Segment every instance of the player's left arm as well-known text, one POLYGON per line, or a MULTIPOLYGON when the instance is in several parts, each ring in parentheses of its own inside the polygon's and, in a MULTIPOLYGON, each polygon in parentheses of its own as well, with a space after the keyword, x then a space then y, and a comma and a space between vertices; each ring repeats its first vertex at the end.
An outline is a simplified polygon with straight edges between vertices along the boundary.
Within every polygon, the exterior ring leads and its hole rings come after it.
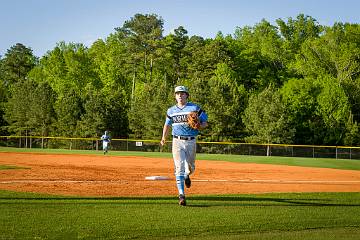
POLYGON ((203 129, 207 127, 208 126, 208 122, 201 122, 200 125, 200 129, 203 129))
POLYGON ((203 129, 207 127, 208 125, 208 117, 205 111, 201 109, 200 109, 198 113, 199 115, 200 125, 200 129, 203 129))

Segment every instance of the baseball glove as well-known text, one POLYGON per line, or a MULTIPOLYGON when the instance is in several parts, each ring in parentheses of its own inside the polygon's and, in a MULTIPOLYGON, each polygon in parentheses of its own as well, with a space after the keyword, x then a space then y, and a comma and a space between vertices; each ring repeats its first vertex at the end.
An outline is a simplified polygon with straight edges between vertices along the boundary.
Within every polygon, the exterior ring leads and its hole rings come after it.
POLYGON ((190 112, 187 117, 187 121, 189 126, 190 127, 194 129, 200 129, 200 122, 198 114, 198 112, 190 112))

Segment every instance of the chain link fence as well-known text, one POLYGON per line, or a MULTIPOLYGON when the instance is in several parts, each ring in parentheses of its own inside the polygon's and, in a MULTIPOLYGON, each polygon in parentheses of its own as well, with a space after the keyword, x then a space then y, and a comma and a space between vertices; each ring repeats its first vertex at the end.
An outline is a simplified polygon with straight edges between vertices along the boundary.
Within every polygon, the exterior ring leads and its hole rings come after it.
MULTIPOLYGON (((267 144, 234 143, 230 142, 205 142, 197 141, 197 153, 220 154, 249 155, 260 156, 273 156, 296 157, 323 158, 350 159, 360 159, 360 147, 332 146, 302 145, 267 144)), ((58 149, 81 150, 102 150, 102 144, 100 139, 92 138, 72 138, 56 137, 12 136, 0 136, 0 146, 5 147, 28 148, 58 149)), ((159 141, 153 140, 118 139, 112 139, 109 150, 118 151, 167 152, 171 152, 171 141, 168 141, 165 146, 161 147, 159 141)))

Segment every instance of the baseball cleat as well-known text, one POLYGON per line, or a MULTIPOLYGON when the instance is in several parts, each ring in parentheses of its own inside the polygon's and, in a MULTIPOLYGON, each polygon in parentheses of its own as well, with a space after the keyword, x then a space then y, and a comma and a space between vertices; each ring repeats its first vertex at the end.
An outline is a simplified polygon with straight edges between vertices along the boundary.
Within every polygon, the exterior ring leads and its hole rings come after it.
POLYGON ((186 206, 186 200, 184 195, 179 195, 179 205, 182 206, 186 206))
POLYGON ((192 187, 191 186, 191 181, 189 176, 188 175, 186 179, 185 177, 185 186, 188 188, 192 187))

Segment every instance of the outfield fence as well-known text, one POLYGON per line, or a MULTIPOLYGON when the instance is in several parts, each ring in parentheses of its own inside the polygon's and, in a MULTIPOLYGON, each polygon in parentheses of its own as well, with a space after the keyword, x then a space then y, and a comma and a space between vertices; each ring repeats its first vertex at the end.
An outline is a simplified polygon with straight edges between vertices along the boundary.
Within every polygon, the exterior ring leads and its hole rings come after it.
MULTIPOLYGON (((236 143, 232 142, 207 142, 197 141, 197 153, 222 154, 247 155, 262 156, 275 156, 298 157, 321 158, 352 159, 360 159, 360 147, 340 146, 299 145, 275 144, 236 143)), ((0 146, 5 147, 28 148, 58 149, 81 150, 96 150, 101 151, 102 147, 101 140, 96 138, 77 138, 55 137, 25 136, 0 136, 0 146)), ((116 151, 132 151, 155 152, 171 152, 171 141, 168 141, 165 146, 161 147, 158 140, 123 139, 112 139, 110 149, 116 151)))

